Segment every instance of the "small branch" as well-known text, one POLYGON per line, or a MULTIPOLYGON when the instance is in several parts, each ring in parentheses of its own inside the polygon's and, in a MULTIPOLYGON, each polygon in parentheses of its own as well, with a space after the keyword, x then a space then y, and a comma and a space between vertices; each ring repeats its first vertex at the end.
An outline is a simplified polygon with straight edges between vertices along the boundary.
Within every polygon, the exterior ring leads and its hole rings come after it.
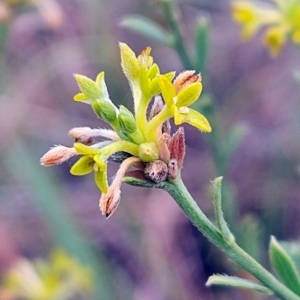
POLYGON ((231 276, 219 275, 212 275, 214 276, 210 276, 206 284, 206 286, 218 285, 219 286, 228 286, 238 288, 254 290, 256 291, 264 294, 269 295, 273 294, 271 290, 259 284, 255 283, 251 281, 236 277, 231 276))
POLYGON ((173 43, 173 47, 178 53, 183 63, 185 68, 189 70, 193 70, 195 68, 194 67, 192 63, 186 50, 184 42, 181 34, 180 31, 178 23, 178 13, 175 12, 175 9, 172 0, 161 0, 160 3, 162 7, 164 14, 168 24, 169 24, 174 39, 173 43))
POLYGON ((230 231, 225 220, 224 219, 221 202, 221 197, 222 199, 221 192, 221 185, 223 177, 218 177, 212 182, 213 190, 214 209, 217 225, 222 234, 223 238, 229 242, 234 242, 234 237, 230 231))

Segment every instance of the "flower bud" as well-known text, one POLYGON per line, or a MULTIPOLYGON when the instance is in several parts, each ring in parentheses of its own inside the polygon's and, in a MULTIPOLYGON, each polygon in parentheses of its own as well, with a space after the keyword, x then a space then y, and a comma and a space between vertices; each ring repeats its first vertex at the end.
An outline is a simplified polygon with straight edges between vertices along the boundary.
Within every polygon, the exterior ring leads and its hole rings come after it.
POLYGON ((182 90, 191 84, 197 82, 201 82, 202 76, 201 78, 201 74, 195 74, 195 71, 193 70, 189 70, 181 73, 177 76, 173 84, 177 95, 181 90, 182 90))
POLYGON ((121 105, 119 111, 119 113, 118 118, 121 129, 124 132, 128 135, 129 133, 129 135, 137 131, 136 121, 132 113, 125 107, 121 105))
POLYGON ((111 103, 105 100, 97 100, 96 102, 92 104, 92 107, 97 116, 103 120, 104 121, 110 124, 114 124, 116 122, 117 118, 117 114, 115 106, 111 103))
POLYGON ((178 169, 179 169, 182 167, 183 161, 185 154, 186 149, 185 142, 185 136, 183 127, 179 127, 179 128, 176 132, 172 137, 169 143, 169 145, 170 155, 171 159, 175 159, 177 161, 178 169))
POLYGON ((41 165, 46 166, 58 165, 61 164, 77 154, 76 150, 73 148, 66 147, 61 145, 57 145, 49 150, 40 160, 41 165))
POLYGON ((166 180, 168 173, 168 167, 166 163, 164 161, 160 160, 155 160, 148 163, 147 164, 144 171, 144 174, 146 178, 151 180, 155 182, 156 183, 158 183, 166 180))

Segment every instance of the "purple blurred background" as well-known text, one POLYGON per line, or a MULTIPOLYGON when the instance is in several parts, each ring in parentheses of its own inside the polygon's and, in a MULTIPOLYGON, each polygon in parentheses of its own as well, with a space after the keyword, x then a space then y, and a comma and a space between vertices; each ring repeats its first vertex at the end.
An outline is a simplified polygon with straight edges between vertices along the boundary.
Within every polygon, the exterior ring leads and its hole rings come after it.
MULTIPOLYGON (((32 199, 35 192, 22 181, 32 170, 18 168, 18 162, 13 167, 8 157, 19 144, 27 148, 34 158, 33 170, 38 166, 40 157, 55 144, 71 145, 72 141, 68 136, 69 129, 80 126, 107 127, 94 114, 89 106, 71 100, 78 90, 72 74, 79 73, 93 78, 104 70, 111 100, 132 109, 132 99, 128 85, 121 71, 118 47, 119 40, 127 43, 138 53, 147 46, 151 46, 154 59, 161 67, 162 72, 184 70, 175 51, 119 26, 122 18, 128 14, 138 13, 151 18, 166 27, 163 15, 155 1, 137 0, 110 1, 82 0, 58 0, 38 9, 23 9, 14 11, 9 23, 7 37, 1 56, 0 91, 0 221, 0 271, 4 272, 15 255, 22 255, 31 259, 46 256, 54 245, 51 235, 51 226, 44 216, 42 207, 37 207, 32 199)), ((208 84, 203 89, 214 97, 220 133, 225 137, 231 127, 239 124, 247 128, 247 133, 235 149, 225 174, 218 174, 215 170, 209 142, 206 135, 186 126, 187 138, 187 151, 182 176, 190 192, 207 215, 214 217, 210 195, 210 181, 217 176, 225 175, 235 199, 236 223, 240 224, 246 216, 257 223, 260 242, 262 263, 268 266, 266 248, 270 234, 284 240, 297 239, 299 235, 300 201, 299 167, 300 155, 300 109, 299 88, 293 74, 298 67, 300 52, 294 45, 287 45, 277 59, 271 59, 258 37, 246 43, 240 42, 238 26, 232 21, 229 9, 226 5, 205 6, 201 1, 195 5, 183 2, 179 5, 182 21, 182 27, 188 48, 192 47, 196 17, 202 15, 209 16, 211 25, 206 77, 208 84)), ((251 279, 250 275, 243 272, 207 241, 190 223, 172 198, 163 191, 139 188, 123 185, 121 203, 115 214, 108 221, 99 213, 98 204, 100 194, 90 176, 76 178, 69 174, 70 163, 41 171, 55 177, 53 189, 60 190, 63 204, 96 252, 100 249, 113 272, 112 283, 117 299, 151 300, 180 299, 265 299, 255 293, 222 288, 206 288, 205 283, 209 275, 219 273, 235 274, 251 279)), ((112 166, 110 173, 112 177, 117 166, 112 166)))

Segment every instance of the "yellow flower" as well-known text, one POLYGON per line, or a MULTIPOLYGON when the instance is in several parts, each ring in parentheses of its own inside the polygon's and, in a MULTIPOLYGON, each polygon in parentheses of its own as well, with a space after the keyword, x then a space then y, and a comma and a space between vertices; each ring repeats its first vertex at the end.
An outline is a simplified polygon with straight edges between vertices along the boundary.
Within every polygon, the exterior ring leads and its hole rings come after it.
POLYGON ((290 40, 295 43, 300 43, 300 0, 273 0, 273 5, 265 6, 258 4, 260 3, 254 4, 247 1, 235 1, 232 5, 232 9, 233 19, 242 26, 242 30, 241 34, 244 39, 249 39, 261 29, 266 31, 263 34, 263 43, 269 50, 272 57, 276 57, 280 52, 286 42, 290 40))
POLYGON ((164 76, 159 76, 159 83, 161 90, 162 96, 165 102, 165 106, 160 113, 155 116, 149 123, 147 130, 147 134, 151 139, 155 140, 156 128, 169 118, 173 117, 175 125, 180 125, 183 123, 188 123, 202 131, 207 132, 211 132, 211 126, 205 117, 200 113, 188 107, 196 101, 197 101, 201 93, 202 89, 201 76, 193 71, 186 71, 182 73, 175 79, 174 84, 164 76))
POLYGON ((232 9, 233 19, 238 23, 242 25, 242 30, 241 34, 242 38, 246 40, 252 38, 262 26, 269 24, 274 24, 279 21, 281 17, 279 12, 271 8, 263 8, 255 5, 247 1, 235 1, 232 5, 232 9))
POLYGON ((76 73, 75 77, 81 93, 75 95, 74 100, 89 104, 99 118, 110 124, 113 130, 93 129, 86 127, 73 128, 68 134, 75 139, 74 147, 57 146, 52 149, 41 158, 41 164, 47 166, 61 163, 76 155, 81 155, 70 171, 73 175, 82 176, 94 171, 94 180, 102 193, 100 200, 100 208, 103 214, 109 217, 117 208, 120 198, 120 186, 125 173, 131 167, 135 168, 137 172, 144 172, 147 178, 157 183, 160 180, 174 180, 180 171, 185 151, 184 140, 184 132, 182 128, 171 138, 168 120, 173 118, 176 126, 184 123, 188 123, 204 132, 211 132, 211 127, 204 115, 188 107, 199 99, 202 89, 201 76, 193 71, 186 71, 182 73, 172 82, 175 72, 161 74, 158 66, 153 60, 150 47, 146 47, 138 57, 127 44, 120 43, 121 65, 124 73, 128 80, 134 103, 134 114, 122 105, 118 109, 110 99, 106 85, 103 71, 98 75, 95 81, 85 76, 76 73), (107 175, 107 165, 111 160, 122 164, 111 185, 108 184, 107 175), (154 97, 155 99, 150 115, 147 115, 150 103, 154 97), (98 141, 99 136, 105 140, 98 141))
POLYGON ((3 290, 11 292, 12 299, 40 300, 71 299, 76 296, 89 294, 92 290, 92 274, 90 269, 82 265, 75 259, 69 256, 63 251, 58 249, 52 252, 48 261, 38 260, 32 262, 25 259, 19 259, 8 272, 4 277, 2 289, 3 290))
POLYGON ((280 52, 282 48, 286 41, 286 32, 282 26, 274 26, 269 28, 268 28, 265 33, 263 42, 269 49, 270 54, 272 57, 276 57, 280 52))

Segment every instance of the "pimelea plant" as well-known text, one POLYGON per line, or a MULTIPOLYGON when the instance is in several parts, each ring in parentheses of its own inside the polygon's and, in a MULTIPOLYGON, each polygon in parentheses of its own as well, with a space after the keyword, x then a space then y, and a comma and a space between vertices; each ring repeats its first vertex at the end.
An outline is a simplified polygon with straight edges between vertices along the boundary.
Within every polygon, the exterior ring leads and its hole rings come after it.
POLYGON ((292 300, 300 300, 300 282, 294 263, 280 244, 272 237, 270 248, 271 264, 282 281, 278 280, 236 244, 235 239, 224 220, 221 204, 221 176, 213 181, 215 222, 210 221, 198 206, 187 190, 181 178, 180 174, 185 154, 185 147, 184 130, 180 126, 172 136, 170 129, 169 119, 173 118, 175 125, 187 123, 204 132, 211 132, 211 127, 207 119, 200 113, 188 107, 198 100, 202 90, 201 75, 191 70, 183 72, 175 77, 174 71, 162 75, 158 66, 150 55, 151 49, 147 47, 138 57, 125 43, 120 43, 121 60, 122 68, 129 82, 134 101, 134 114, 122 105, 118 109, 110 99, 106 86, 103 72, 98 75, 95 81, 81 75, 74 75, 81 91, 73 99, 91 105, 97 116, 109 124, 113 129, 92 129, 87 127, 73 128, 68 134, 75 139, 74 147, 56 146, 48 151, 41 159, 41 164, 45 166, 58 165, 75 156, 81 156, 72 167, 70 172, 74 175, 85 175, 94 171, 95 181, 102 193, 99 206, 103 214, 108 218, 113 214, 120 202, 120 188, 122 181, 134 186, 152 187, 163 189, 172 196, 194 225, 214 244, 222 250, 231 258, 256 277, 261 283, 257 283, 231 276, 215 275, 209 278, 207 285, 224 285, 250 289, 269 295, 274 293, 279 299, 292 300), (107 165, 109 161, 119 162, 120 166, 113 181, 109 184, 107 178, 107 165), (147 112, 153 98, 154 100, 148 117, 147 112))

